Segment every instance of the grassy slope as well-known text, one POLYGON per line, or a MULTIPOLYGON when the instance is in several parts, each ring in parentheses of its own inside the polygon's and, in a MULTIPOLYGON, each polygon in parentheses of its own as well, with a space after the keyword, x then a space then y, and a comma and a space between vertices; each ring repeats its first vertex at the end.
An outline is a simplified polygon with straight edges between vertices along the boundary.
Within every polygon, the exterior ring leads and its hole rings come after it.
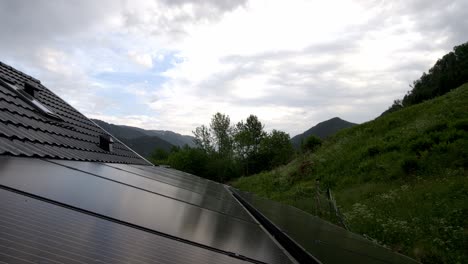
POLYGON ((313 214, 316 210, 313 200, 315 180, 319 178, 322 187, 331 187, 352 231, 371 237, 381 244, 415 258, 425 263, 468 263, 467 245, 468 189, 468 83, 441 97, 389 114, 367 123, 343 130, 325 142, 315 153, 302 156, 287 165, 272 171, 248 177, 241 178, 232 183, 235 187, 275 200, 295 206, 313 214))

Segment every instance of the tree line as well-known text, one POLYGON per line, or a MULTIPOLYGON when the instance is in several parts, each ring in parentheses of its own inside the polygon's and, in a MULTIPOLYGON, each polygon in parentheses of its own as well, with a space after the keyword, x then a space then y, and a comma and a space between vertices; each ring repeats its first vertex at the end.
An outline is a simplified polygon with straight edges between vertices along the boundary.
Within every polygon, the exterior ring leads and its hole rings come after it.
POLYGON ((245 176, 272 169, 291 161, 294 156, 295 151, 291 143, 289 134, 278 130, 266 132, 263 125, 256 115, 251 115, 237 123, 232 125, 229 115, 217 113, 212 116, 210 124, 197 127, 193 132, 196 147, 173 147, 169 153, 161 149, 156 149, 151 158, 155 164, 167 164, 176 169, 191 173, 206 178, 221 182, 225 182, 236 177, 245 176))
POLYGON ((384 114, 396 111, 404 107, 407 107, 442 95, 460 86, 468 81, 468 42, 454 47, 453 51, 445 55, 435 63, 433 67, 429 69, 428 73, 423 73, 421 77, 413 82, 410 86, 412 89, 401 99, 395 100, 393 104, 384 114))

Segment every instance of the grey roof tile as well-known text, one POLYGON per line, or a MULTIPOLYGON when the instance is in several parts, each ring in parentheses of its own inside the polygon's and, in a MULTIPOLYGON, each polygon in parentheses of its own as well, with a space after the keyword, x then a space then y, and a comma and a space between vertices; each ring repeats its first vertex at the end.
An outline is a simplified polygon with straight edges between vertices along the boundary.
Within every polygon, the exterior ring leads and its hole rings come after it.
POLYGON ((0 84, 0 154, 4 154, 16 156, 43 157, 58 159, 90 161, 96 161, 112 163, 145 164, 149 163, 126 146, 114 138, 114 148, 112 152, 103 151, 99 146, 99 136, 107 133, 74 108, 50 91, 36 79, 15 69, 10 66, 0 62, 0 79, 7 82, 22 87, 28 82, 38 89, 35 99, 55 113, 59 115, 62 120, 56 120, 48 117, 33 107, 15 92, 0 84))

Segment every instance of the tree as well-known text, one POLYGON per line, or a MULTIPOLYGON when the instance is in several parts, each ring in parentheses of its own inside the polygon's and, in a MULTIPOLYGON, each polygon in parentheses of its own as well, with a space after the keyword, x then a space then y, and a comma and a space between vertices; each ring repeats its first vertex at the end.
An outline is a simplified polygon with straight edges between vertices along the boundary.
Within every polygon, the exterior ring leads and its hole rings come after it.
POLYGON ((210 125, 210 129, 214 139, 214 144, 217 151, 221 156, 231 156, 233 148, 233 143, 232 128, 230 124, 230 119, 228 115, 225 115, 218 112, 212 118, 210 125))
POLYGON ((169 153, 165 150, 161 148, 156 148, 152 153, 150 157, 151 162, 152 162, 155 164, 161 164, 166 162, 169 156, 169 153))
POLYGON ((322 143, 322 140, 319 138, 313 135, 311 135, 305 139, 301 147, 304 152, 307 151, 313 151, 317 149, 322 143))
POLYGON ((206 165, 209 158, 207 154, 202 149, 196 148, 191 148, 187 145, 182 148, 180 148, 176 151, 171 153, 168 158, 168 164, 172 167, 176 169, 204 177, 208 178, 205 172, 206 170, 206 165))
POLYGON ((199 127, 197 127, 194 132, 193 130, 192 133, 194 134, 195 138, 194 142, 197 147, 203 150, 207 153, 210 153, 214 151, 213 142, 212 136, 208 128, 204 125, 203 125, 199 127))
POLYGON ((259 121, 257 116, 251 114, 247 119, 245 123, 241 121, 237 123, 234 137, 236 145, 236 150, 239 156, 243 158, 247 158, 253 154, 258 152, 261 141, 267 134, 263 131, 264 127, 263 124, 259 121))
POLYGON ((294 148, 290 140, 290 135, 282 131, 274 130, 264 138, 261 143, 260 151, 262 158, 267 166, 263 169, 272 169, 276 167, 287 163, 292 160, 295 152, 294 148))
POLYGON ((266 134, 263 130, 264 126, 258 119, 258 117, 254 115, 250 115, 246 120, 246 122, 241 121, 237 123, 234 136, 236 153, 238 158, 240 159, 243 164, 244 170, 244 174, 248 174, 259 170, 257 168, 259 161, 259 157, 258 157, 260 145, 266 134))

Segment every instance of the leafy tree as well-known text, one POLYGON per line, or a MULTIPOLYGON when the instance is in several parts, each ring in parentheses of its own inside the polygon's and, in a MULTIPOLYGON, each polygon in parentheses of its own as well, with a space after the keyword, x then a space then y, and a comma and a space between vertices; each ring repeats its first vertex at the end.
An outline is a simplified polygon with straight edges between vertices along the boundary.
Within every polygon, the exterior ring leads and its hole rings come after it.
POLYGON ((210 129, 214 139, 214 144, 219 154, 223 156, 231 156, 233 148, 233 143, 232 128, 230 124, 230 119, 228 115, 225 115, 218 112, 212 118, 210 125, 210 129))
POLYGON ((213 143, 213 139, 211 134, 208 128, 204 125, 201 126, 196 128, 193 132, 195 138, 194 142, 197 147, 203 149, 206 153, 210 153, 214 151, 213 143))
POLYGON ((287 163, 293 159, 295 151, 293 146, 290 140, 290 135, 282 131, 274 130, 270 133, 262 140, 260 150, 262 158, 267 166, 263 169, 272 169, 276 167, 287 163))
POLYGON ((259 160, 258 158, 260 145, 266 134, 263 129, 264 128, 263 124, 259 121, 257 116, 251 114, 246 120, 246 122, 240 121, 236 126, 234 138, 235 142, 237 156, 240 158, 244 166, 244 173, 249 174, 252 170, 257 171, 256 167, 259 160))
POLYGON ((220 182, 225 182, 241 175, 242 171, 241 167, 237 160, 232 157, 224 157, 217 154, 209 155, 209 159, 206 164, 205 176, 201 175, 202 177, 206 177, 213 180, 220 182))
POLYGON ((168 158, 168 164, 172 167, 176 169, 184 171, 190 173, 202 176, 206 176, 205 173, 206 168, 205 167, 207 163, 208 159, 208 155, 202 149, 196 148, 191 148, 187 146, 181 148, 177 151, 171 153, 168 158))
POLYGON ((166 163, 167 160, 169 156, 169 153, 165 150, 160 148, 156 148, 152 153, 150 157, 150 159, 153 163, 158 164, 166 163))

